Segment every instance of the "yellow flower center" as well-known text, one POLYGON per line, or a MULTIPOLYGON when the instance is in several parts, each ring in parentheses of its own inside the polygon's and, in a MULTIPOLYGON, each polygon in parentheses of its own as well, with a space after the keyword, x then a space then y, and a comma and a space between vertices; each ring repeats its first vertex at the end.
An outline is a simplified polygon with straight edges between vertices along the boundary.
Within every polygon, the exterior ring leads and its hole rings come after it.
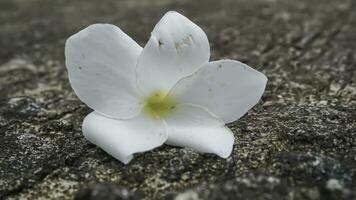
POLYGON ((148 96, 143 99, 143 111, 146 115, 154 117, 158 116, 160 117, 164 117, 168 115, 173 112, 175 107, 176 103, 173 97, 169 95, 166 95, 166 93, 157 90, 152 93, 152 94, 148 96))

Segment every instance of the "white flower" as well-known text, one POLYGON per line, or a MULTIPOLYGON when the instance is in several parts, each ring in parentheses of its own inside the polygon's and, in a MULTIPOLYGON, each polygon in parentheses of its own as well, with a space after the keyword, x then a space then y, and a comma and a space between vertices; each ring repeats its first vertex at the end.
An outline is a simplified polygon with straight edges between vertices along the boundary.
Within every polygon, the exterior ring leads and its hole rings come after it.
POLYGON ((84 120, 82 129, 85 137, 111 155, 124 163, 128 163, 133 157, 134 153, 148 151, 165 143, 194 149, 200 152, 213 153, 226 159, 231 153, 234 141, 233 133, 224 124, 240 118, 259 101, 265 88, 267 80, 266 76, 244 64, 234 60, 224 60, 209 62, 210 50, 208 39, 203 30, 188 19, 177 12, 168 12, 156 25, 147 44, 143 49, 134 41, 116 26, 108 24, 94 24, 75 34, 67 40, 65 48, 66 63, 70 82, 75 92, 81 100, 95 111, 89 114, 84 120))

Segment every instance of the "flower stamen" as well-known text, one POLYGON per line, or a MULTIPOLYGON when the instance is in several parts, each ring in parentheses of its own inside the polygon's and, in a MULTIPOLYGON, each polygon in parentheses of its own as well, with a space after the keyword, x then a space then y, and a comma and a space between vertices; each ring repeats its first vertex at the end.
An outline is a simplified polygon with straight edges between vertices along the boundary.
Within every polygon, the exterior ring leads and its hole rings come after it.
POLYGON ((170 95, 166 95, 166 93, 158 90, 154 91, 152 94, 148 96, 143 99, 143 113, 144 113, 149 116, 154 117, 164 117, 172 113, 175 107, 176 103, 175 99, 170 95))

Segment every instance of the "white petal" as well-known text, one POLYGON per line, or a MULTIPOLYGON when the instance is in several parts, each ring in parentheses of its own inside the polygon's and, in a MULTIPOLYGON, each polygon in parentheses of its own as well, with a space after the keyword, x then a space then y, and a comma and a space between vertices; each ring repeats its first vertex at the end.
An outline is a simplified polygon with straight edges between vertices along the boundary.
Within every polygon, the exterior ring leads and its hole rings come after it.
POLYGON ((171 95, 175 97, 177 101, 183 103, 196 104, 204 107, 216 115, 226 123, 234 121, 241 117, 258 102, 264 92, 267 81, 267 77, 263 74, 240 62, 231 60, 220 60, 222 61, 211 62, 202 67, 202 68, 192 75, 180 80, 171 91, 171 95))
POLYGON ((92 112, 84 119, 82 128, 84 136, 91 142, 99 147, 117 159, 126 164, 132 159, 134 153, 148 151, 163 144, 167 139, 166 127, 163 121, 150 118, 140 115, 132 119, 126 120, 119 120, 108 118, 94 112, 92 112))
POLYGON ((204 153, 212 153, 224 158, 227 158, 231 154, 234 141, 234 137, 232 132, 226 127, 225 127, 223 122, 203 108, 191 105, 176 105, 174 112, 170 116, 165 119, 168 127, 168 139, 166 143, 169 144, 178 146, 191 148, 204 153))
POLYGON ((74 90, 80 99, 90 107, 98 112, 110 117, 119 118, 129 118, 136 115, 140 110, 138 94, 135 82, 135 70, 138 57, 142 50, 140 46, 116 26, 107 24, 94 24, 75 34, 67 40, 65 48, 66 64, 70 82, 74 90))
POLYGON ((203 30, 184 16, 176 12, 171 11, 165 14, 155 27, 148 42, 144 48, 139 58, 137 72, 137 80, 138 86, 145 95, 149 95, 155 90, 160 90, 168 92, 177 81, 183 77, 192 73, 209 61, 210 53, 210 49, 208 39, 203 30))

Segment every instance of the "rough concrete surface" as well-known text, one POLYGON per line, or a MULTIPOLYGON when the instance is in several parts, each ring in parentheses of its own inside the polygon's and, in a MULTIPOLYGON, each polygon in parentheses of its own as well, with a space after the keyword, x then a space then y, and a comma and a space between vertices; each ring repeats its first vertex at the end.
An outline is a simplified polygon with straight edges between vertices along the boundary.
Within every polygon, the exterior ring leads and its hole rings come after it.
POLYGON ((208 199, 220 200, 229 199, 356 199, 356 4, 355 0, 202 0, 112 0, 108 1, 66 0, 0 0, 0 199, 168 199, 185 200, 208 199), (201 26, 206 32, 210 41, 213 60, 228 58, 240 60, 265 73, 270 80, 260 103, 238 121, 228 125, 234 132, 236 139, 232 156, 226 160, 212 155, 200 154, 188 149, 173 147, 165 145, 152 151, 137 155, 129 165, 124 165, 84 139, 81 132, 81 122, 90 109, 78 100, 69 84, 65 68, 63 51, 66 38, 92 23, 101 22, 116 24, 143 46, 156 23, 167 10, 177 10, 201 26))

